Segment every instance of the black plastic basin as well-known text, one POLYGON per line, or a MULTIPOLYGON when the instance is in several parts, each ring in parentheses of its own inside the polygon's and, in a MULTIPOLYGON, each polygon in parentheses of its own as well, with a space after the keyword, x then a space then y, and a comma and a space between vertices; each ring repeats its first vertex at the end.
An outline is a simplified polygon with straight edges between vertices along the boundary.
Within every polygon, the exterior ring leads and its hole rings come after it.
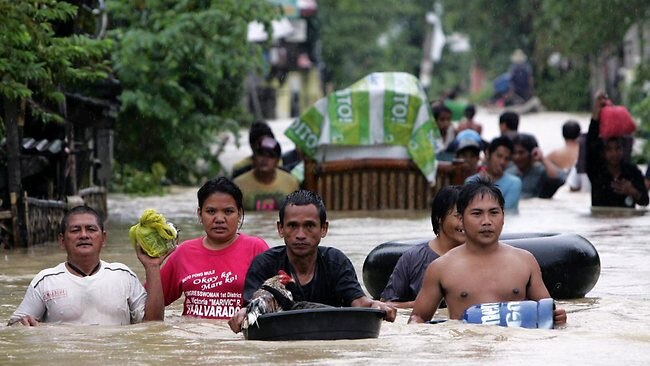
POLYGON ((379 334, 384 312, 378 309, 370 308, 347 307, 345 308, 324 308, 293 310, 261 315, 257 320, 257 324, 251 326, 243 331, 245 338, 249 340, 269 340, 273 341, 300 340, 328 340, 377 338, 379 334))

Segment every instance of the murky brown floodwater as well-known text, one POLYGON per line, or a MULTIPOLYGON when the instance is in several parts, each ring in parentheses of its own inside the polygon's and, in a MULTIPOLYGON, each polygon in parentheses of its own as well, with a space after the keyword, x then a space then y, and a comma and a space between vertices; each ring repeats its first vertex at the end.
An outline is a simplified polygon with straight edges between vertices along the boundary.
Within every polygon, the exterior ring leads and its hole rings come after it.
MULTIPOLYGON (((549 232, 578 233, 593 242, 600 254, 602 270, 599 282, 586 298, 559 302, 568 310, 569 326, 562 330, 529 330, 491 326, 466 325, 456 321, 435 325, 406 326, 408 311, 401 311, 395 324, 383 322, 379 339, 344 341, 263 342, 247 341, 231 332, 224 321, 205 321, 180 318, 180 301, 167 309, 165 322, 118 327, 91 327, 47 326, 35 328, 0 327, 0 365, 72 364, 77 365, 170 364, 368 364, 434 364, 468 364, 507 365, 534 364, 641 365, 650 363, 650 275, 649 214, 643 211, 631 214, 615 211, 595 214, 590 211, 588 194, 569 193, 563 187, 553 200, 530 200, 521 202, 520 216, 506 216, 505 232, 549 232)), ((330 213, 330 232, 322 244, 337 246, 351 258, 360 278, 362 264, 368 252, 379 243, 394 239, 429 237, 432 233, 428 211, 400 212, 330 213)), ((195 189, 177 189, 172 196, 159 198, 110 197, 109 243, 103 254, 104 260, 124 262, 136 271, 143 280, 143 271, 127 240, 127 230, 145 208, 154 207, 182 228, 182 240, 199 235, 200 229, 195 217, 195 189)), ((64 254, 55 244, 3 253, 0 259, 0 319, 5 322, 21 300, 26 287, 37 271, 64 261, 64 254)), ((264 237, 271 245, 282 244, 275 231, 276 215, 250 212, 246 217, 243 231, 264 237)))

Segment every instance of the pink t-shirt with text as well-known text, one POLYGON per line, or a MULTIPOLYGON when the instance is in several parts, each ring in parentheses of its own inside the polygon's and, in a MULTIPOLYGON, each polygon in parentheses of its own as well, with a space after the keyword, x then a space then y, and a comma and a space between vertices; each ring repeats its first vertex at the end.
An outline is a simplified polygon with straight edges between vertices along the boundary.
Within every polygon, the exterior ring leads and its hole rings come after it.
POLYGON ((238 311, 243 305, 243 290, 247 271, 254 257, 258 254, 268 249, 267 243, 261 238, 239 234, 238 238, 227 248, 219 250, 210 250, 203 246, 203 237, 188 240, 182 243, 169 257, 161 269, 161 277, 166 306, 170 304, 185 294, 183 315, 203 318, 220 319, 228 319, 238 311))

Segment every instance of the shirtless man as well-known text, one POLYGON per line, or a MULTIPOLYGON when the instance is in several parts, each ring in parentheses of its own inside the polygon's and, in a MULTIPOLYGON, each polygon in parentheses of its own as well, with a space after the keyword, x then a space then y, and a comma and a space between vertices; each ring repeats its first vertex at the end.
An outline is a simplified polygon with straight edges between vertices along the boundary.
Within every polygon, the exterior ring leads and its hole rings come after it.
MULTIPOLYGON (((466 237, 466 244, 453 249, 432 263, 426 271, 422 287, 416 299, 409 323, 420 323, 431 320, 443 297, 447 304, 450 319, 461 319, 464 311, 472 305, 493 302, 503 302, 527 300, 538 300, 551 297, 543 282, 539 265, 533 255, 524 250, 498 242, 504 223, 504 199, 499 189, 494 184, 482 179, 466 183, 461 191, 456 205, 461 216, 466 237)), ((554 323, 558 325, 566 324, 566 312, 562 309, 554 309, 554 323)))
POLYGON ((562 134, 565 141, 565 146, 552 151, 547 157, 551 162, 562 169, 567 172, 573 167, 574 167, 578 159, 580 145, 578 139, 580 135, 581 129, 580 125, 575 120, 568 120, 563 125, 562 130, 562 134))
POLYGON ((462 131, 468 129, 474 130, 480 135, 482 132, 482 125, 473 119, 476 113, 476 109, 474 105, 468 105, 464 111, 465 121, 459 124, 456 130, 457 134, 462 131))
POLYGON ((402 255, 395 266, 386 286, 381 295, 381 300, 398 308, 412 308, 416 297, 422 285, 424 274, 429 264, 453 248, 465 243, 465 238, 462 228, 462 224, 456 207, 460 186, 452 185, 443 187, 437 193, 432 203, 431 214, 431 221, 433 230, 436 237, 428 242, 413 246, 402 255))

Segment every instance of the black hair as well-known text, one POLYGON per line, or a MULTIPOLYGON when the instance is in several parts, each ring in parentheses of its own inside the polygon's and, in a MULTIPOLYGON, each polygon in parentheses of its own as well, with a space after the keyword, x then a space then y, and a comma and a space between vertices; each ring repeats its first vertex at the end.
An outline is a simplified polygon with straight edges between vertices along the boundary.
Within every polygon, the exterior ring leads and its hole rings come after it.
POLYGON ((499 124, 505 124, 508 129, 513 131, 517 131, 518 130, 519 120, 519 115, 514 112, 509 111, 502 113, 499 118, 499 124))
POLYGON ((313 204, 318 209, 321 227, 324 225, 327 220, 326 211, 325 206, 321 198, 317 193, 307 190, 298 190, 289 194, 281 204, 279 210, 279 221, 281 225, 284 225, 284 220, 285 210, 288 205, 303 206, 313 204))
POLYGON ((215 193, 222 193, 230 195, 235 201, 238 209, 243 211, 243 195, 241 189, 229 179, 223 176, 208 181, 198 190, 197 195, 199 209, 201 209, 206 199, 211 195, 215 193))
POLYGON ((432 106, 432 113, 435 120, 437 121, 439 117, 443 112, 447 112, 451 117, 452 113, 452 112, 448 107, 441 103, 432 106))
POLYGON ((454 207, 456 205, 461 187, 457 185, 449 185, 441 188, 437 193, 431 203, 431 222, 434 233, 437 237, 439 234, 441 225, 447 215, 451 214, 454 207))
POLYGON ((104 231, 104 226, 103 217, 94 209, 89 206, 83 205, 81 206, 77 206, 72 208, 65 213, 60 223, 59 230, 59 234, 64 234, 67 228, 69 221, 70 217, 74 215, 85 214, 89 214, 94 216, 102 232, 104 231))
POLYGON ((474 155, 477 157, 481 156, 480 155, 481 149, 480 145, 476 146, 470 145, 471 146, 466 146, 455 151, 455 155, 456 157, 460 156, 463 152, 468 151, 472 152, 472 155, 474 155))
POLYGON ((529 152, 531 152, 534 148, 538 147, 538 143, 536 139, 533 135, 525 133, 520 133, 516 135, 512 141, 513 145, 519 145, 521 146, 529 152))
POLYGON ((255 121, 251 126, 249 132, 249 144, 252 149, 254 149, 258 142, 260 138, 264 136, 268 136, 275 137, 271 129, 268 124, 262 121, 255 121))
POLYGON ((511 154, 514 149, 513 141, 509 138, 505 136, 500 136, 493 139, 488 146, 488 153, 491 154, 495 151, 498 147, 503 146, 510 150, 511 154))
POLYGON ((604 154, 604 149, 607 144, 611 143, 615 143, 620 146, 620 147, 625 148, 625 142, 626 140, 624 136, 615 136, 603 139, 602 140, 602 150, 604 154))
POLYGON ((459 193, 458 201, 456 203, 457 211, 462 215, 470 203, 475 197, 480 196, 481 198, 487 195, 495 198, 498 202, 501 209, 504 210, 505 201, 501 191, 494 183, 487 179, 479 177, 464 184, 464 185, 459 193))
POLYGON ((469 106, 468 104, 464 110, 464 116, 469 119, 473 118, 476 112, 476 109, 474 105, 470 104, 469 106))
POLYGON ((581 128, 578 122, 574 120, 567 120, 563 125, 562 130, 562 134, 565 140, 574 140, 578 138, 580 134, 581 130, 581 128))

